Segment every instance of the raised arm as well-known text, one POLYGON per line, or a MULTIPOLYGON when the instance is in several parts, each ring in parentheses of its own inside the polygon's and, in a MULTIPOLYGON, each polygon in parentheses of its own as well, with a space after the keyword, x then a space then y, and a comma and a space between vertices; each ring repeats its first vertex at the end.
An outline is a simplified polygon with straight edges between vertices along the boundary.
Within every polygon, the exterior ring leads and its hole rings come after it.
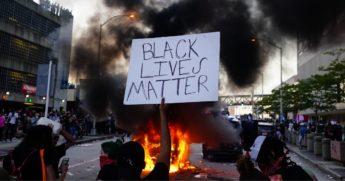
POLYGON ((161 162, 165 164, 170 168, 170 164, 171 146, 171 142, 170 133, 166 117, 166 111, 167 105, 165 104, 165 100, 163 97, 161 100, 160 108, 159 106, 160 112, 160 125, 161 129, 160 144, 160 153, 158 157, 157 162, 161 162))
POLYGON ((75 144, 75 140, 72 135, 70 135, 67 131, 66 132, 63 128, 60 132, 61 135, 65 138, 66 142, 65 146, 66 145, 65 149, 68 149, 69 147, 74 145, 75 144))

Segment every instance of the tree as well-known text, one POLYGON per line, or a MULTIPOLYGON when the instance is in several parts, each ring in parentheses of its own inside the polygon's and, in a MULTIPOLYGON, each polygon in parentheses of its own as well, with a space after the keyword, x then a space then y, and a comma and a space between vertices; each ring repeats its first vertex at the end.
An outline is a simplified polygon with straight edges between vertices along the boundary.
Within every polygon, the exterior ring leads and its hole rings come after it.
POLYGON ((300 110, 304 110, 310 108, 314 110, 316 116, 317 118, 320 111, 330 111, 335 109, 335 104, 341 102, 345 102, 345 59, 343 55, 345 54, 345 49, 338 49, 333 51, 328 52, 324 53, 334 57, 334 59, 330 65, 327 68, 321 67, 318 69, 324 73, 314 75, 309 78, 302 80, 300 80, 296 83, 291 85, 285 84, 280 88, 273 90, 271 95, 265 97, 257 103, 257 110, 263 112, 269 113, 270 114, 275 113, 279 114, 279 107, 280 89, 283 93, 283 109, 285 113, 289 112, 293 112, 294 117, 298 112, 300 110))

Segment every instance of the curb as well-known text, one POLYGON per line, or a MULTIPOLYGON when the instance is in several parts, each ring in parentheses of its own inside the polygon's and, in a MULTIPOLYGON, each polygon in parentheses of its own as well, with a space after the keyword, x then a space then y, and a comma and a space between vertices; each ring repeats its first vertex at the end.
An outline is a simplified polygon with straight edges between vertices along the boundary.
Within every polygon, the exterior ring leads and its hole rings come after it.
MULTIPOLYGON (((74 145, 77 145, 86 143, 100 140, 110 139, 116 137, 113 135, 106 135, 108 136, 103 136, 92 138, 87 139, 83 140, 76 140, 74 145)), ((7 154, 7 153, 5 154, 0 154, 0 160, 2 160, 7 154)))
POLYGON ((77 140, 75 143, 75 145, 82 144, 95 141, 108 139, 113 138, 114 138, 114 135, 106 135, 108 136, 97 137, 84 140, 77 140))
POLYGON ((308 157, 303 154, 299 152, 294 150, 295 149, 291 149, 288 147, 292 147, 289 142, 288 144, 286 144, 289 149, 289 151, 290 151, 296 154, 302 158, 302 159, 311 164, 315 166, 321 170, 322 171, 330 175, 337 180, 343 180, 343 177, 337 173, 327 168, 322 166, 319 164, 315 162, 314 162, 308 158, 308 157))

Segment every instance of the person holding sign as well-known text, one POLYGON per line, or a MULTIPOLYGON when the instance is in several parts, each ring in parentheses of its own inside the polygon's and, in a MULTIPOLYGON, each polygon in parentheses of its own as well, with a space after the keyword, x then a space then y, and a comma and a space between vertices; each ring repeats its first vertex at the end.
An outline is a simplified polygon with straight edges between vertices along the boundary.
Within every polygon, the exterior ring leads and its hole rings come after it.
MULTIPOLYGON (((117 158, 117 165, 113 172, 112 178, 117 178, 114 180, 140 180, 140 176, 142 172, 145 167, 145 162, 144 160, 145 156, 144 149, 139 142, 131 141, 122 145, 118 153, 117 158)), ((163 97, 159 108, 160 112, 160 126, 161 130, 160 143, 160 152, 156 163, 154 168, 149 175, 144 178, 146 180, 169 180, 170 157, 171 153, 171 142, 170 133, 166 117, 166 107, 165 100, 163 97)))

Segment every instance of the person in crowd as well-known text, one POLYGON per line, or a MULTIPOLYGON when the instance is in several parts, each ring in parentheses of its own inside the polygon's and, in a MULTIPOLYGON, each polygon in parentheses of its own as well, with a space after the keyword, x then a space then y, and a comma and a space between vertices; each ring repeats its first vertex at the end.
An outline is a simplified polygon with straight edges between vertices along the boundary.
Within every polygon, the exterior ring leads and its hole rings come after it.
POLYGON ((243 147, 244 150, 247 151, 249 150, 255 139, 258 134, 258 122, 255 120, 251 121, 242 121, 242 129, 240 134, 241 140, 243 147))
MULTIPOLYGON (((140 178, 142 171, 145 167, 145 160, 144 162, 145 154, 144 149, 140 143, 133 141, 129 141, 121 146, 118 153, 117 158, 117 166, 113 173, 116 174, 112 177, 117 179, 115 180, 140 180, 140 178)), ((160 106, 160 127, 161 131, 160 142, 160 151, 154 169, 143 179, 152 180, 168 180, 169 178, 170 159, 171 149, 171 141, 170 134, 166 117, 166 107, 164 98, 162 98, 160 106)))
POLYGON ((26 117, 26 123, 27 123, 25 128, 25 132, 27 135, 27 131, 32 127, 32 122, 31 121, 32 119, 30 115, 32 114, 28 114, 26 117))
POLYGON ((5 121, 5 117, 1 112, 0 115, 0 141, 3 141, 3 132, 5 125, 6 119, 5 121))
MULTIPOLYGON (((261 171, 262 175, 260 175, 260 179, 265 177, 270 180, 313 180, 314 177, 310 176, 307 172, 290 159, 287 155, 288 154, 288 150, 284 142, 274 137, 268 136, 258 136, 255 141, 252 147, 249 155, 252 160, 256 161, 261 171)), ((241 172, 245 175, 240 176, 245 178, 252 175, 252 171, 251 173, 249 169, 244 172, 241 172)), ((248 165, 248 158, 246 162, 243 163, 236 167, 238 168, 236 169, 243 168, 244 163, 248 165)), ((255 172, 256 176, 261 173, 255 172)))
POLYGON ((294 162, 287 156, 288 150, 285 143, 278 139, 274 137, 266 136, 258 136, 255 141, 251 149, 250 156, 252 160, 256 161, 263 175, 271 179, 276 180, 313 180, 313 178, 303 169, 294 162))
POLYGON ((306 127, 305 123, 301 122, 303 123, 300 123, 299 130, 299 145, 300 149, 302 149, 304 144, 305 135, 307 130, 306 127))
POLYGON ((60 130, 59 134, 53 134, 53 146, 54 144, 53 153, 53 164, 54 170, 56 174, 56 178, 59 178, 60 175, 59 174, 58 165, 61 158, 66 155, 66 150, 76 143, 72 135, 71 136, 68 132, 63 129, 60 130), (60 135, 66 140, 66 142, 57 146, 60 135))
POLYGON ((118 169, 117 168, 117 158, 118 152, 123 143, 121 139, 117 139, 116 142, 111 141, 102 143, 101 147, 102 149, 100 157, 100 165, 101 169, 98 174, 96 180, 115 180, 117 179, 116 174, 113 174, 114 170, 118 169))
POLYGON ((332 122, 328 122, 328 124, 327 122, 324 130, 324 135, 325 137, 331 139, 332 141, 334 136, 333 129, 333 125, 330 123, 332 122))
POLYGON ((35 114, 31 119, 31 125, 34 126, 36 125, 38 120, 39 120, 40 116, 40 114, 39 113, 35 113, 35 114))
POLYGON ((69 125, 68 123, 69 127, 69 133, 75 138, 77 138, 78 132, 78 128, 77 119, 76 115, 74 115, 70 117, 68 121, 69 125))
POLYGON ((25 132, 26 130, 25 131, 26 122, 25 117, 26 119, 26 113, 22 112, 24 111, 19 110, 18 113, 17 123, 16 126, 15 137, 18 138, 24 137, 25 132))
POLYGON ((282 138, 280 139, 285 140, 286 140, 285 135, 285 123, 280 123, 279 126, 282 138))
POLYGON ((250 156, 248 155, 242 155, 236 162, 236 167, 238 171, 240 174, 239 180, 241 181, 248 180, 256 180, 269 181, 269 178, 263 175, 258 169, 254 167, 254 163, 250 160, 250 156))
POLYGON ((275 134, 278 139, 282 139, 282 133, 280 129, 280 126, 278 125, 276 126, 276 130, 275 134))
POLYGON ((15 136, 16 132, 16 127, 18 119, 18 113, 14 111, 11 111, 8 115, 7 122, 6 126, 7 126, 5 134, 6 136, 5 140, 9 139, 10 142, 12 142, 12 138, 15 136))
POLYGON ((290 121, 288 125, 288 140, 291 141, 292 139, 293 129, 294 131, 293 126, 294 125, 292 121, 290 121))
POLYGON ((337 121, 335 121, 334 127, 333 131, 334 129, 334 139, 337 141, 342 141, 342 128, 339 122, 337 121))
MULTIPOLYGON (((39 125, 31 128, 20 144, 7 156, 4 159, 3 163, 3 167, 13 176, 17 177, 18 180, 55 180, 56 173, 54 172, 53 163, 53 155, 52 132, 52 128, 48 126, 43 125, 39 125)), ((68 169, 68 165, 62 165, 62 173, 59 180, 64 180, 68 169)))

